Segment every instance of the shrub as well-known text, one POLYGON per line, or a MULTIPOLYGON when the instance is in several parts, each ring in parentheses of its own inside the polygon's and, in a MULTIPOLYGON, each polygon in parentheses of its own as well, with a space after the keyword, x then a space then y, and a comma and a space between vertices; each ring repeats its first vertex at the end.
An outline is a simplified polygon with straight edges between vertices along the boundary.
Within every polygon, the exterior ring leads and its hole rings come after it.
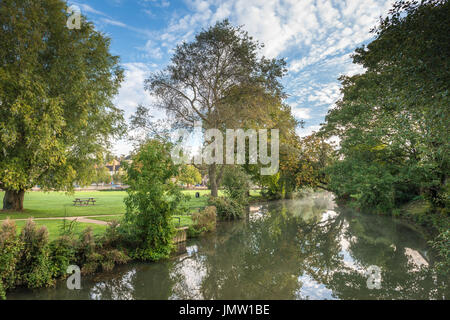
POLYGON ((30 288, 44 287, 53 284, 52 264, 50 256, 50 249, 48 239, 48 232, 46 227, 37 228, 37 226, 31 218, 27 220, 27 221, 20 235, 20 239, 23 243, 23 246, 20 260, 17 266, 20 277, 20 283, 30 288))
POLYGON ((63 277, 67 275, 66 272, 68 266, 75 263, 77 259, 76 254, 76 249, 78 244, 76 240, 72 237, 67 235, 62 235, 56 240, 50 243, 50 257, 52 265, 52 272, 54 277, 63 277))
POLYGON ((248 196, 250 188, 250 179, 248 175, 241 167, 235 166, 227 166, 224 170, 223 182, 222 183, 226 196, 231 199, 238 203, 242 206, 248 205, 248 196))
POLYGON ((174 178, 179 174, 179 167, 173 164, 170 152, 171 145, 157 140, 151 140, 142 145, 138 153, 133 159, 133 163, 127 169, 127 184, 131 187, 127 189, 128 196, 125 200, 126 212, 120 228, 130 249, 131 257, 142 260, 157 260, 168 257, 173 248, 173 238, 175 231, 171 215, 183 213, 182 203, 185 199, 178 186, 174 182, 174 178))
POLYGON ((94 236, 91 227, 87 227, 83 232, 81 236, 78 256, 81 258, 80 264, 82 265, 81 272, 84 274, 90 274, 99 271, 111 271, 116 264, 122 264, 127 262, 131 259, 126 253, 117 248, 110 247, 113 239, 109 238, 115 231, 109 230, 105 236, 97 241, 94 236))
POLYGON ((0 299, 6 299, 6 290, 13 288, 15 286, 18 275, 16 270, 16 266, 19 261, 21 252, 23 247, 23 244, 17 236, 16 227, 15 222, 8 219, 2 223, 0 231, 0 299))
POLYGON ((73 231, 75 220, 68 223, 64 221, 60 236, 54 241, 50 243, 50 258, 52 263, 53 275, 55 277, 63 277, 67 275, 66 271, 68 266, 76 262, 77 258, 76 256, 78 244, 73 231))
POLYGON ((211 197, 208 202, 210 206, 215 206, 216 208, 217 215, 220 219, 227 220, 233 220, 242 218, 244 214, 244 207, 236 201, 230 198, 220 197, 211 197))
POLYGON ((440 218, 438 222, 435 222, 439 231, 439 233, 435 239, 431 241, 431 244, 436 251, 440 259, 435 266, 438 271, 439 272, 447 276, 449 275, 450 271, 450 220, 447 216, 443 218, 440 218))
POLYGON ((210 232, 215 230, 216 228, 216 220, 217 216, 216 211, 216 207, 212 206, 209 206, 204 209, 198 212, 193 213, 192 216, 193 224, 192 226, 195 231, 200 232, 210 232))

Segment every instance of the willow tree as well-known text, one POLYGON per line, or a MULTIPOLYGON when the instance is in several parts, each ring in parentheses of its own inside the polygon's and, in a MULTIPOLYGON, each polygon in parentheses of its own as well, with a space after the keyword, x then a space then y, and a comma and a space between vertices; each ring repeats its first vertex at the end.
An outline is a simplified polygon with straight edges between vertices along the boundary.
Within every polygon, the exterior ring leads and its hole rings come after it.
MULTIPOLYGON (((171 59, 171 63, 162 71, 152 74, 146 82, 146 90, 158 99, 158 106, 167 112, 173 123, 174 128, 182 128, 189 129, 193 128, 195 122, 200 121, 204 129, 214 128, 225 132, 225 128, 235 128, 238 124, 241 129, 246 120, 258 116, 266 116, 260 105, 267 105, 267 101, 280 99, 283 95, 283 89, 279 81, 285 72, 285 61, 281 59, 268 59, 258 56, 263 45, 253 39, 240 27, 232 26, 228 21, 224 20, 197 34, 192 42, 185 42, 177 46, 171 59)), ((213 163, 208 165, 208 174, 211 187, 211 195, 216 196, 222 173, 223 165, 218 169, 219 164, 213 163)))
POLYGON ((123 78, 123 70, 118 66, 119 59, 109 53, 110 39, 94 29, 93 25, 82 16, 80 29, 67 27, 68 14, 66 2, 59 0, 25 1, 2 0, 0 8, 0 188, 5 190, 3 209, 22 210, 25 191, 38 184, 43 190, 72 190, 74 181, 82 182, 87 181, 98 159, 102 158, 113 136, 121 134, 123 130, 123 116, 121 111, 114 107, 112 100, 123 78))

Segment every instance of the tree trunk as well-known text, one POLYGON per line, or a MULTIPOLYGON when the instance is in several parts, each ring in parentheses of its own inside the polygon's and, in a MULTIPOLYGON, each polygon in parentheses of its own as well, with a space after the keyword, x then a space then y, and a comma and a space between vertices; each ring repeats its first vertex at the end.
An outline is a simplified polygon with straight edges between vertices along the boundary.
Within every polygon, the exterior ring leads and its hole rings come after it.
POLYGON ((12 190, 6 190, 5 193, 3 200, 3 210, 20 211, 24 210, 23 209, 23 205, 25 190, 14 191, 12 190))
POLYGON ((209 166, 208 171, 210 185, 211 191, 211 196, 216 197, 218 196, 217 173, 216 175, 216 164, 214 163, 209 166))

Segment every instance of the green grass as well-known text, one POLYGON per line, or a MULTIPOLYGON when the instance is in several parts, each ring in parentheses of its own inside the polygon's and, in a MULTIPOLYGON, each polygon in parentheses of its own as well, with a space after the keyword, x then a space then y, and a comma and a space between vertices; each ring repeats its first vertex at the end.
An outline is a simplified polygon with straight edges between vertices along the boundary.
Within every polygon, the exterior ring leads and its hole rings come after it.
MULTIPOLYGON (((72 195, 68 195, 63 192, 27 192, 25 195, 24 206, 25 210, 22 212, 0 212, 0 220, 8 217, 18 219, 32 217, 36 218, 49 217, 80 216, 99 215, 124 214, 125 210, 125 206, 123 200, 126 195, 126 191, 92 191, 86 192, 76 192, 72 195), (76 198, 86 198, 93 197, 97 200, 95 206, 74 207, 72 201, 76 198)), ((0 198, 3 198, 3 192, 0 192, 0 198)))
MULTIPOLYGON (((0 220, 5 220, 8 216, 12 219, 25 219, 30 217, 37 218, 46 218, 86 216, 101 216, 99 217, 92 217, 91 219, 108 222, 114 220, 120 220, 125 211, 125 206, 123 201, 127 194, 125 191, 82 191, 69 195, 63 192, 27 192, 25 195, 24 206, 25 210, 22 212, 0 212, 0 220), (76 198, 87 198, 92 197, 96 199, 96 206, 74 207, 72 201, 76 198), (103 215, 115 215, 113 216, 102 216, 103 215)), ((211 190, 186 190, 182 192, 191 197, 188 204, 191 213, 207 205, 208 196, 211 190), (200 192, 200 198, 195 198, 195 192, 200 192)), ((59 234, 63 220, 34 220, 40 226, 44 225, 48 228, 50 240, 54 240, 59 234)), ((75 222, 75 232, 79 233, 84 229, 89 226, 93 227, 94 234, 102 234, 107 226, 88 223, 75 222)), ((188 226, 192 224, 191 216, 187 215, 185 216, 180 216, 180 226, 188 226)), ((251 193, 252 198, 259 198, 259 191, 252 190, 251 193)), ((25 221, 16 221, 19 230, 25 225, 25 221)), ((178 219, 174 219, 175 226, 178 226, 178 219)), ((0 192, 0 199, 3 198, 4 192, 0 192)), ((219 191, 219 195, 223 195, 223 191, 219 191)))
POLYGON ((123 215, 116 215, 114 216, 95 217, 92 217, 89 219, 102 221, 109 222, 110 222, 114 220, 120 221, 122 219, 123 215))
MULTIPOLYGON (((175 227, 182 226, 180 227, 189 226, 193 223, 192 222, 191 216, 187 215, 181 215, 183 216, 178 215, 173 215, 174 220, 175 227), (178 223, 178 218, 180 218, 180 226, 178 223)), ((114 216, 94 217, 90 219, 97 220, 108 222, 115 220, 119 221, 122 219, 123 215, 118 215, 114 216)))
MULTIPOLYGON (((35 218, 54 217, 104 215, 117 215, 125 213, 125 206, 123 200, 127 195, 125 191, 80 191, 70 195, 63 192, 27 192, 25 195, 24 206, 25 210, 22 212, 0 212, 0 220, 5 219, 8 217, 15 219, 22 219, 31 217, 35 218), (96 199, 96 204, 93 206, 74 206, 72 201, 76 198, 87 198, 92 197, 96 199)), ((209 190, 199 190, 201 197, 195 198, 195 190, 187 190, 183 193, 190 195, 191 198, 188 204, 191 211, 197 210, 200 207, 206 206, 208 197, 203 195, 209 195, 209 190)), ((3 199, 4 192, 0 192, 0 199, 3 199)))
MULTIPOLYGON (((64 221, 62 218, 57 220, 36 220, 35 222, 37 226, 46 226, 48 230, 49 234, 49 240, 51 241, 56 239, 60 234, 64 221)), ((92 228, 94 235, 99 235, 103 234, 107 226, 88 223, 74 222, 74 228, 73 230, 75 234, 81 234, 82 231, 88 227, 92 228)), ((15 221, 17 229, 19 233, 25 225, 27 221, 15 221)), ((66 220, 66 224, 71 222, 66 220)))

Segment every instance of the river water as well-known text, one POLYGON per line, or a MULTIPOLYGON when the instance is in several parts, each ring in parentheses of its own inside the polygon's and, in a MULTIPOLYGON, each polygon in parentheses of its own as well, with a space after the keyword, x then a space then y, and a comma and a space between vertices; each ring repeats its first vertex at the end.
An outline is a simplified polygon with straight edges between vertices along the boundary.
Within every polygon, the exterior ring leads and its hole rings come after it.
POLYGON ((55 287, 36 290, 18 289, 8 295, 8 299, 449 299, 448 281, 437 276, 433 270, 433 257, 429 247, 420 230, 389 217, 362 213, 336 206, 330 193, 316 193, 299 200, 286 200, 250 206, 248 218, 237 222, 220 222, 216 232, 197 239, 192 239, 178 247, 178 251, 170 260, 154 263, 135 263, 116 267, 113 272, 82 277, 82 290, 68 290, 65 281, 59 281, 55 287))

